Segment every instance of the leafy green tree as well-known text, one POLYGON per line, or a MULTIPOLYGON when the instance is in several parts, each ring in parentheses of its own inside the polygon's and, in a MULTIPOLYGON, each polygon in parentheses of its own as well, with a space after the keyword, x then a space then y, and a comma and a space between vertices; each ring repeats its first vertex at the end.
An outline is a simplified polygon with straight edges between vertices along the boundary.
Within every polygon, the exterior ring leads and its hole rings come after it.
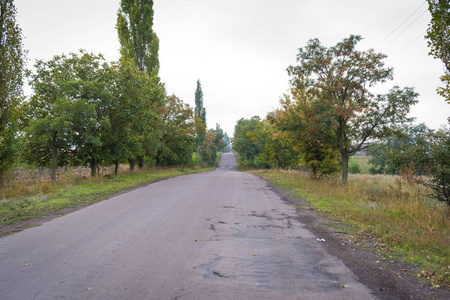
POLYGON ((164 166, 179 165, 185 165, 190 163, 193 154, 195 150, 195 123, 193 111, 188 104, 184 104, 182 100, 173 95, 168 97, 160 119, 161 133, 160 142, 161 146, 159 147, 156 159, 156 164, 164 166))
MULTIPOLYGON (((120 83, 116 87, 117 94, 116 99, 122 99, 126 109, 121 109, 118 113, 121 118, 126 118, 129 127, 125 127, 128 131, 130 137, 127 148, 127 152, 125 156, 128 160, 130 164, 130 169, 133 170, 136 163, 140 169, 144 167, 144 161, 147 160, 153 163, 158 151, 160 135, 161 135, 159 124, 160 120, 160 114, 163 109, 166 93, 164 86, 157 76, 150 76, 144 72, 140 72, 129 60, 120 60, 123 66, 118 74, 120 83)), ((120 123, 115 122, 112 126, 120 126, 120 123)))
POLYGON ((274 113, 270 113, 265 120, 260 121, 253 132, 248 133, 254 143, 257 144, 264 143, 264 150, 258 155, 259 160, 271 166, 275 166, 278 168, 282 168, 297 167, 300 160, 299 152, 294 149, 294 143, 296 142, 292 136, 292 132, 284 130, 280 127, 281 111, 278 110, 274 113))
MULTIPOLYGON (((119 39, 121 46, 121 54, 124 59, 132 59, 136 64, 140 70, 148 74, 149 76, 157 78, 159 67, 158 50, 159 52, 159 40, 156 34, 153 30, 153 19, 154 13, 152 0, 143 0, 139 1, 131 0, 121 0, 121 4, 119 9, 116 27, 118 31, 119 39)), ((129 158, 130 166, 132 170, 137 162, 139 168, 143 168, 145 159, 156 156, 157 142, 159 133, 153 131, 139 130, 138 125, 136 130, 141 138, 143 147, 143 153, 133 158, 129 158)), ((153 101, 153 103, 159 102, 162 106, 166 95, 159 95, 158 101, 153 101)), ((152 108, 148 113, 153 113, 155 112, 152 108)), ((154 87, 160 86, 159 81, 154 87)), ((142 103, 142 106, 146 107, 146 103, 142 103)), ((155 129, 157 124, 153 124, 155 129)), ((150 118, 154 121, 154 118, 150 118)))
POLYGON ((153 6, 153 0, 142 0, 138 1, 132 0, 121 0, 116 27, 118 31, 119 39, 121 46, 121 54, 123 58, 129 58, 134 60, 140 70, 145 71, 148 75, 157 76, 159 69, 159 61, 158 57, 159 45, 159 40, 156 34, 153 30, 153 19, 154 15, 153 6))
POLYGON ((102 56, 87 53, 81 50, 79 54, 72 53, 68 56, 56 56, 48 62, 39 61, 35 64, 36 72, 32 77, 31 82, 34 92, 26 111, 26 117, 28 125, 25 131, 27 135, 27 158, 39 164, 47 165, 51 162, 51 176, 54 181, 57 166, 69 163, 76 165, 89 165, 91 169, 91 175, 96 175, 99 163, 110 159, 109 152, 105 147, 109 129, 111 125, 108 113, 112 102, 112 95, 109 89, 109 76, 110 68, 102 56))
POLYGON ((228 135, 225 131, 224 136, 224 138, 223 139, 226 146, 224 147, 223 152, 230 152, 231 150, 231 143, 228 135))
POLYGON ((431 161, 431 166, 430 170, 431 178, 427 184, 433 191, 433 197, 440 201, 444 202, 450 207, 450 132, 449 128, 445 128, 438 131, 431 136, 431 153, 430 157, 431 161))
POLYGON ((200 80, 198 80, 196 89, 195 94, 195 107, 194 109, 195 117, 199 119, 200 121, 204 126, 204 130, 199 130, 196 137, 198 146, 199 148, 199 152, 203 152, 202 151, 203 140, 205 139, 206 131, 206 111, 204 107, 203 106, 203 94, 200 80))
POLYGON ((233 147, 234 151, 238 154, 242 163, 247 167, 258 167, 265 168, 270 166, 268 163, 264 162, 259 159, 259 155, 264 152, 265 145, 265 141, 264 137, 259 137, 256 140, 254 134, 261 120, 257 115, 249 119, 240 119, 235 126, 234 141, 233 147))
POLYGON ((449 128, 444 128, 435 132, 429 132, 425 137, 421 136, 415 144, 410 145, 399 151, 394 151, 391 153, 400 153, 400 155, 394 155, 389 158, 402 169, 401 176, 408 179, 409 182, 422 184, 430 188, 432 192, 430 196, 445 203, 450 206, 450 132, 449 128))
POLYGON ((450 22, 450 2, 447 0, 428 0, 429 8, 431 15, 431 21, 428 28, 426 36, 428 39, 428 45, 431 49, 429 54, 435 58, 442 60, 446 69, 446 73, 440 78, 445 87, 438 88, 438 93, 445 98, 450 105, 450 34, 449 30, 450 22))
POLYGON ((323 106, 320 101, 314 101, 315 99, 303 90, 296 89, 292 91, 293 100, 286 95, 284 100, 281 101, 281 108, 277 113, 277 123, 278 130, 285 132, 289 134, 289 138, 292 142, 292 154, 294 158, 298 156, 300 164, 309 168, 311 177, 315 179, 319 179, 323 177, 332 175, 340 171, 340 169, 338 157, 339 153, 334 142, 329 139, 327 135, 331 129, 324 128, 320 129, 315 124, 322 122, 321 117, 323 106))
POLYGON ((224 134, 222 129, 221 129, 219 124, 216 124, 216 128, 214 131, 215 137, 214 144, 216 145, 217 149, 217 151, 223 151, 223 150, 226 146, 225 142, 224 141, 224 134))
POLYGON ((163 97, 153 90, 159 90, 159 94, 163 93, 162 87, 156 77, 151 77, 144 72, 140 72, 136 65, 129 59, 121 59, 121 61, 112 65, 110 71, 110 78, 108 85, 110 90, 113 95, 113 99, 107 113, 111 123, 111 128, 108 130, 106 140, 111 161, 116 165, 115 172, 117 174, 119 163, 124 160, 130 160, 134 162, 135 158, 139 156, 143 156, 146 143, 154 134, 144 135, 137 132, 155 132, 154 125, 157 119, 155 115, 159 107, 159 100, 153 99, 163 97), (153 93, 159 96, 152 98, 153 93))
POLYGON ((210 165, 212 165, 216 162, 217 147, 214 142, 215 140, 215 134, 213 129, 211 129, 206 132, 205 138, 202 145, 200 154, 204 162, 205 162, 210 165))
POLYGON ((203 124, 206 124, 206 111, 204 107, 203 106, 203 94, 200 80, 198 80, 197 83, 196 91, 195 92, 195 113, 198 118, 200 118, 203 124))
POLYGON ((91 169, 91 176, 95 176, 101 162, 106 161, 110 159, 109 152, 106 147, 106 142, 107 134, 111 127, 110 119, 108 114, 108 110, 113 100, 113 96, 108 87, 109 81, 109 66, 101 55, 89 54, 81 50, 80 55, 75 54, 71 54, 68 60, 69 66, 69 70, 73 75, 72 80, 68 82, 66 94, 67 94, 72 103, 73 118, 70 125, 72 132, 72 145, 75 149, 76 157, 76 164, 89 165, 91 169))
POLYGON ((403 166, 407 165, 412 163, 417 172, 423 173, 427 167, 428 162, 422 155, 420 151, 411 160, 411 153, 407 153, 409 148, 421 144, 427 148, 427 137, 432 131, 423 123, 422 124, 414 125, 405 124, 397 129, 397 133, 387 137, 378 143, 371 145, 368 149, 368 154, 370 155, 369 164, 373 166, 369 170, 370 173, 375 174, 398 174, 403 166))
POLYGON ((362 38, 358 36, 352 35, 330 48, 324 47, 317 38, 310 40, 305 48, 300 48, 297 57, 298 65, 288 67, 288 74, 293 77, 291 81, 292 89, 300 91, 313 101, 317 114, 310 117, 312 128, 328 139, 329 144, 334 144, 341 154, 342 166, 342 183, 347 184, 349 158, 357 152, 366 148, 368 141, 381 138, 389 132, 391 126, 408 121, 407 116, 411 106, 417 102, 417 95, 412 88, 404 88, 394 87, 388 94, 373 96, 367 88, 392 78, 392 69, 384 67, 384 54, 376 53, 372 50, 364 51, 356 51, 356 45, 362 38))
POLYGON ((73 156, 71 147, 72 139, 72 133, 70 125, 74 117, 72 107, 73 103, 67 93, 69 83, 73 81, 73 77, 69 70, 66 56, 56 56, 51 60, 47 62, 40 60, 35 63, 36 72, 30 76, 31 80, 30 83, 34 91, 30 101, 26 104, 23 117, 26 125, 25 132, 25 148, 24 155, 26 160, 30 163, 42 166, 51 166, 51 180, 56 181, 56 175, 57 167, 65 165, 69 163, 69 159, 73 156))
POLYGON ((17 12, 13 0, 2 0, 0 3, 0 185, 1 183, 3 174, 11 165, 14 161, 18 152, 18 147, 17 140, 19 108, 23 99, 23 93, 22 89, 25 64, 25 57, 26 51, 24 51, 22 41, 22 32, 16 21, 16 16, 17 12))

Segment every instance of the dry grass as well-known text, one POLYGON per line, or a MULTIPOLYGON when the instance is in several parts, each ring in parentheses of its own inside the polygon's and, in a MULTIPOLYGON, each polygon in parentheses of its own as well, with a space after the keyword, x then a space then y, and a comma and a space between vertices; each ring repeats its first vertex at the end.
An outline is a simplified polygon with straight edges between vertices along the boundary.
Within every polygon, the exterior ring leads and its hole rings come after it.
POLYGON ((354 229, 354 235, 361 237, 370 236, 386 246, 379 250, 386 252, 389 256, 398 255, 408 262, 412 263, 433 274, 430 278, 435 286, 439 282, 446 285, 450 284, 450 209, 443 203, 427 198, 428 191, 423 187, 403 181, 398 177, 383 175, 350 175, 348 185, 344 186, 337 180, 327 180, 319 181, 311 180, 307 174, 296 171, 270 170, 259 170, 254 173, 280 187, 295 192, 297 196, 307 200, 319 211, 335 221, 342 221, 351 224, 354 229))

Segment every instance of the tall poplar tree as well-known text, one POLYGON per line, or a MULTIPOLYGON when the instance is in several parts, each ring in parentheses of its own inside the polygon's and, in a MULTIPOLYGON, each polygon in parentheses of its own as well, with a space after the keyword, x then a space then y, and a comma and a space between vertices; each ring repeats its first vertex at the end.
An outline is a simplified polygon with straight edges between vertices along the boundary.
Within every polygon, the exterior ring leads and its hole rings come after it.
POLYGON ((116 27, 118 31, 119 39, 121 46, 121 57, 133 59, 141 71, 145 71, 148 75, 157 75, 159 70, 159 61, 158 57, 159 45, 159 40, 156 34, 153 30, 153 18, 154 14, 153 7, 153 0, 121 0, 121 5, 118 14, 117 24, 116 27))
MULTIPOLYGON (((204 107, 203 106, 203 94, 200 80, 198 80, 197 83, 197 87, 195 93, 195 109, 194 107, 195 118, 199 118, 199 123, 201 119, 201 123, 205 126, 206 129, 206 111, 204 107)), ((206 135, 206 131, 201 131, 197 133, 197 143, 200 147, 199 152, 203 151, 202 150, 203 141, 204 141, 206 135)))
POLYGON ((201 119, 203 124, 206 124, 206 111, 204 107, 203 106, 203 94, 200 80, 198 80, 197 83, 197 87, 195 93, 195 113, 197 117, 201 119))
MULTIPOLYGON (((140 71, 144 72, 150 76, 157 77, 159 69, 159 61, 158 57, 159 45, 159 40, 156 34, 153 30, 153 18, 154 14, 153 7, 153 0, 121 0, 116 27, 118 31, 119 40, 121 45, 121 55, 123 59, 132 59, 136 64, 140 71)), ((144 142, 147 156, 151 156, 154 148, 154 139, 152 134, 135 128, 138 133, 144 142)), ((136 161, 140 169, 144 167, 145 154, 129 159, 130 165, 130 169, 133 169, 136 161)))
POLYGON ((0 183, 3 172, 10 166, 14 159, 17 152, 16 145, 16 140, 18 108, 23 98, 23 90, 22 90, 25 59, 25 54, 22 43, 22 32, 16 22, 16 9, 13 0, 0 0, 0 183))

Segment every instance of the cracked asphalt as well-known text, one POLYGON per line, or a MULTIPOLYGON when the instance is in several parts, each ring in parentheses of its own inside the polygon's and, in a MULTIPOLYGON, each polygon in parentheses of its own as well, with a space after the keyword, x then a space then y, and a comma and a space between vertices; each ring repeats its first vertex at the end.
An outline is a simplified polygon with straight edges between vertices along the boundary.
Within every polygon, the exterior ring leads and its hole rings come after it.
POLYGON ((218 168, 212 172, 183 176, 155 183, 112 198, 43 224, 0 239, 0 299, 217 299, 375 299, 374 294, 356 278, 343 262, 326 251, 322 242, 299 221, 295 209, 283 201, 266 182, 253 175, 237 171, 235 155, 223 154, 218 168))

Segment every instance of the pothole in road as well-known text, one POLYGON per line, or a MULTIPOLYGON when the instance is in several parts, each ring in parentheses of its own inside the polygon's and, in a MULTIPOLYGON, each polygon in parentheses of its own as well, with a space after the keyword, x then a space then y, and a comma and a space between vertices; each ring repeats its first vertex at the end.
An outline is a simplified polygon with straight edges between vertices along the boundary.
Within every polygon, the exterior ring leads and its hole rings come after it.
POLYGON ((214 275, 221 278, 228 278, 228 276, 226 276, 220 273, 221 272, 213 271, 213 275, 214 275))

